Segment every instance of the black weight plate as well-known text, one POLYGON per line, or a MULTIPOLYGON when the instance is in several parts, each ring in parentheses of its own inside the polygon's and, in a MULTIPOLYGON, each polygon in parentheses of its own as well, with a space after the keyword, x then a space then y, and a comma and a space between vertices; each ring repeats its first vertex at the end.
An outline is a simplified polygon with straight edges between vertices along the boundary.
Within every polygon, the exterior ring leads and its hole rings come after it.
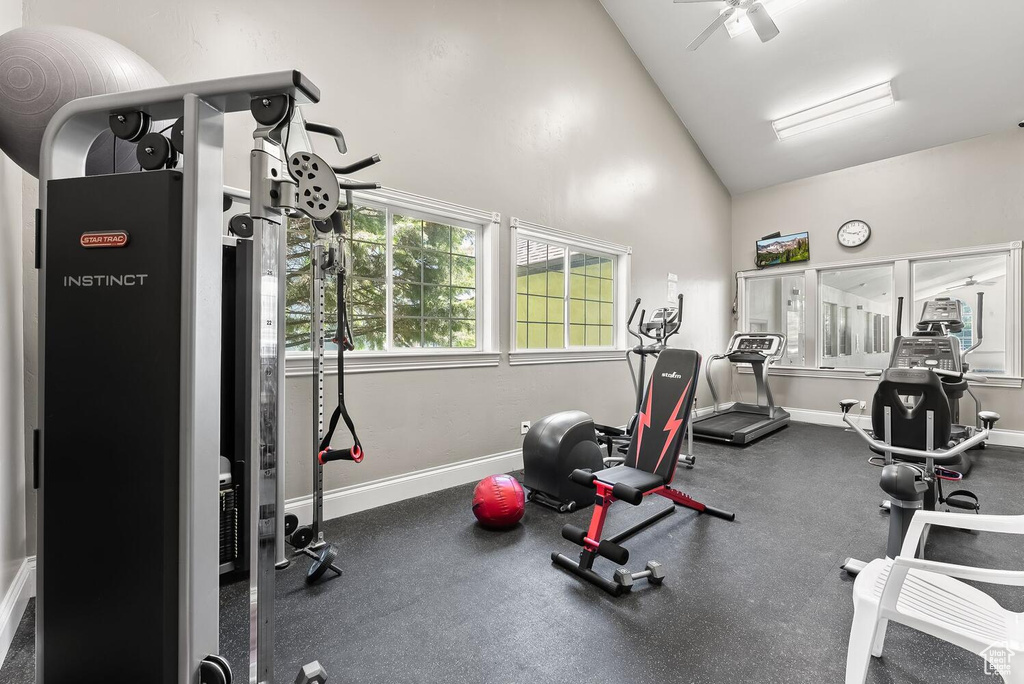
POLYGON ((284 529, 285 535, 290 535, 297 529, 298 525, 298 520, 297 515, 293 514, 286 514, 284 522, 284 529))
POLYGON ((320 551, 318 559, 312 563, 307 573, 306 582, 312 584, 319 580, 331 567, 337 557, 337 549, 332 545, 328 544, 320 551))

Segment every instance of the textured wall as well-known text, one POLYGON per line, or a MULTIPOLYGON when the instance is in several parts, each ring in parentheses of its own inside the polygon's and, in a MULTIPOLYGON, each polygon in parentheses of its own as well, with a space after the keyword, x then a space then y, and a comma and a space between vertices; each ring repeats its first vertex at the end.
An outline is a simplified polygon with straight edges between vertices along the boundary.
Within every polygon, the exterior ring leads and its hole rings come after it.
MULTIPOLYGON (((324 91, 314 117, 343 127, 354 159, 378 151, 385 161, 371 173, 387 186, 501 213, 501 350, 508 348, 508 218, 512 216, 634 246, 632 293, 655 302, 665 301, 665 274, 675 272, 688 299, 679 343, 707 354, 722 349, 731 325, 730 197, 597 0, 316 1, 289 5, 266 1, 189 0, 156 7, 150 3, 26 0, 26 24, 59 22, 100 32, 140 54, 173 83, 291 67, 305 71, 324 91)), ((633 401, 628 373, 623 361, 510 368, 503 358, 501 367, 355 375, 348 380, 349 402, 370 456, 361 465, 341 464, 328 470, 326 487, 331 488, 512 449, 520 445, 519 422, 565 408, 584 408, 603 422, 624 423, 633 401)), ((308 491, 310 378, 288 379, 288 496, 308 491)), ((250 122, 229 122, 228 183, 247 186, 245 159, 252 142, 250 122)))
MULTIPOLYGON (((24 436, 23 361, 22 249, 22 171, 14 162, 0 152, 0 237, 3 247, 0 251, 0 600, 5 596, 18 569, 26 555, 24 436)), ((0 34, 21 25, 21 0, 0 0, 0 34)))
MULTIPOLYGON (((777 231, 785 233, 809 231, 812 265, 855 258, 880 257, 924 251, 1009 242, 1024 239, 1024 134, 1015 127, 1009 131, 868 164, 736 196, 733 202, 733 265, 736 270, 752 269, 754 242, 759 237, 777 231), (864 246, 850 250, 838 246, 834 233, 844 221, 855 218, 867 221, 872 227, 872 237, 864 246)), ((839 398, 870 400, 876 385, 870 381, 775 376, 772 381, 776 400, 783 405, 811 409, 837 411, 839 398)), ((1024 391, 1005 388, 985 388, 976 390, 986 407, 1002 413, 1001 429, 1024 430, 1024 391)), ((736 384, 736 390, 750 396, 752 384, 748 376, 736 384)))

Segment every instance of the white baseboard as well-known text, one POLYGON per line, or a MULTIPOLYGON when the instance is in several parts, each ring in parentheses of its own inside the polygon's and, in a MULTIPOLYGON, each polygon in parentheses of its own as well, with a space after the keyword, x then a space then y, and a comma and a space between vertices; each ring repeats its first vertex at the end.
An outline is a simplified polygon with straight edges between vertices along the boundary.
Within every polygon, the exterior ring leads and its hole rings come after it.
MULTIPOLYGON (((324 519, 335 518, 479 480, 489 475, 517 470, 523 468, 522 449, 509 451, 408 473, 325 492, 323 511, 324 519)), ((301 524, 309 524, 312 519, 312 495, 307 495, 286 501, 286 512, 296 514, 301 524)))
POLYGON ((0 664, 4 661, 27 606, 29 599, 35 595, 35 556, 24 559, 10 587, 0 603, 0 664))
MULTIPOLYGON (((841 411, 827 411, 785 407, 794 422, 807 423, 839 427, 845 427, 841 411)), ((1024 431, 1006 430, 996 428, 991 431, 988 442, 995 446, 1003 446, 1024 448, 1024 431)), ((854 416, 860 427, 870 430, 871 424, 870 414, 865 413, 854 416)))

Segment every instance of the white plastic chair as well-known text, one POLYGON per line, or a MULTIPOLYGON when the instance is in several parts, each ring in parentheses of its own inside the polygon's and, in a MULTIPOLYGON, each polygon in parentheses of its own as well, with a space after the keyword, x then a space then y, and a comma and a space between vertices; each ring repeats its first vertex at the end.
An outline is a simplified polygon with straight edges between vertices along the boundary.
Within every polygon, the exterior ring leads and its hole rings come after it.
POLYGON ((959 580, 1024 587, 1024 572, 978 568, 914 558, 926 525, 1024 535, 1024 516, 973 515, 923 511, 914 514, 899 557, 874 560, 858 575, 854 585, 853 598, 855 611, 848 650, 846 684, 864 684, 871 656, 881 657, 888 621, 893 620, 973 652, 985 659, 990 671, 999 672, 1006 684, 1024 684, 1024 614, 1007 611, 986 593, 959 580))

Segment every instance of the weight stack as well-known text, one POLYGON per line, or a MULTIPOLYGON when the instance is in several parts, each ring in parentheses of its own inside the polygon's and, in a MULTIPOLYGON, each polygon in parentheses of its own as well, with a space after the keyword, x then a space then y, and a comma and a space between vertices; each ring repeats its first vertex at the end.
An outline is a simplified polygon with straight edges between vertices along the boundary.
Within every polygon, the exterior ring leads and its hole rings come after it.
POLYGON ((228 484, 221 484, 220 495, 219 560, 221 573, 235 569, 235 562, 238 557, 239 550, 238 546, 239 532, 238 528, 239 522, 237 503, 239 499, 239 489, 237 485, 228 484))

